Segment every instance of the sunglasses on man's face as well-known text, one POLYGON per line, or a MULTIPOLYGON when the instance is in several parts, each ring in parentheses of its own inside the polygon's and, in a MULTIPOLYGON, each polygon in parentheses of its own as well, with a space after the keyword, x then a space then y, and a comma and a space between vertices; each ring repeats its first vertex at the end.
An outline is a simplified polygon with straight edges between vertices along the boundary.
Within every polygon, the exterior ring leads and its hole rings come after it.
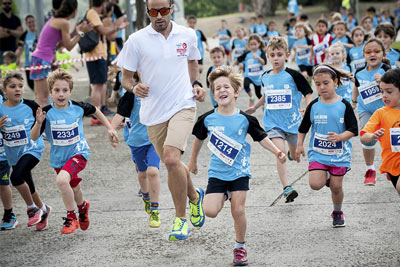
POLYGON ((165 16, 170 14, 171 7, 162 7, 164 8, 156 9, 147 9, 147 12, 149 16, 153 17, 157 17, 159 12, 162 15, 160 16, 165 16))
POLYGON ((10 2, 4 2, 1 4, 6 5, 10 5, 11 7, 12 3, 10 2))

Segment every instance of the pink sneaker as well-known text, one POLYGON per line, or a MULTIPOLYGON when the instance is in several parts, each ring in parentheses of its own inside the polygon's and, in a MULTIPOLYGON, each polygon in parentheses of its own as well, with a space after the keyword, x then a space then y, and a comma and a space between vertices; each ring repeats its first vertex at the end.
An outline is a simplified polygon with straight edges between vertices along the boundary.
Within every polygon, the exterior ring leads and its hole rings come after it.
POLYGON ((28 217, 29 217, 27 226, 30 227, 39 223, 42 217, 43 213, 44 212, 36 207, 27 210, 28 217))
POLYGON ((44 212, 39 223, 36 224, 36 230, 38 231, 42 231, 46 229, 48 225, 48 218, 50 214, 52 208, 49 206, 45 204, 46 210, 47 210, 45 214, 44 212))
POLYGON ((364 185, 374 186, 376 183, 376 171, 374 170, 369 169, 366 171, 364 185))
POLYGON ((247 252, 245 248, 241 248, 237 249, 235 248, 233 252, 234 253, 234 257, 233 262, 234 266, 244 266, 248 265, 247 254, 247 252))

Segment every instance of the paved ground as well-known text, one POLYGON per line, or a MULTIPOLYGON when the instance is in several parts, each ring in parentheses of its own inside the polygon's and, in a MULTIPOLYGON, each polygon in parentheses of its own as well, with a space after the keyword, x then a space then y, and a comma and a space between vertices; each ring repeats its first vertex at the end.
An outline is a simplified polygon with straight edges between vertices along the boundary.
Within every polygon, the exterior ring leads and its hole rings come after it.
MULTIPOLYGON (((163 222, 159 229, 150 229, 141 199, 135 195, 139 188, 128 148, 123 142, 115 150, 108 144, 105 127, 91 127, 85 118, 85 131, 92 153, 86 169, 82 172, 84 197, 91 202, 91 227, 85 232, 79 230, 71 235, 61 235, 60 232, 65 214, 63 203, 55 182, 55 172, 49 168, 49 145, 47 144, 42 160, 34 171, 35 182, 43 200, 53 207, 48 230, 39 233, 26 227, 27 220, 25 205, 13 188, 14 208, 21 225, 14 231, 0 232, 0 267, 16 266, 231 266, 234 241, 233 221, 228 203, 216 220, 207 218, 202 230, 193 230, 188 240, 180 242, 169 242, 167 239, 174 215, 173 203, 167 186, 167 175, 165 167, 161 167, 161 189, 160 210, 163 222)), ((346 175, 344 183, 345 198, 343 208, 346 218, 346 228, 332 229, 330 216, 332 209, 329 190, 325 188, 316 192, 309 189, 305 163, 288 162, 290 181, 297 181, 294 186, 300 194, 294 203, 286 204, 282 198, 274 205, 270 206, 280 195, 282 190, 276 170, 274 157, 255 142, 252 146, 252 168, 253 176, 247 202, 248 223, 247 242, 249 264, 256 266, 400 266, 400 200, 392 186, 383 175, 379 175, 375 187, 363 187, 364 166, 359 138, 353 138, 354 148, 352 170, 346 175)), ((206 187, 209 150, 205 146, 200 155, 198 176, 192 176, 195 186, 206 187)), ((77 83, 73 93, 73 99, 84 99, 88 94, 86 69, 78 73, 72 72, 77 83)), ((238 100, 238 106, 243 109, 248 105, 248 97, 243 93, 238 100)), ((210 100, 198 105, 199 115, 211 108, 210 100)), ((189 139, 188 152, 182 157, 187 164, 193 139, 189 139)), ((26 88, 26 98, 32 97, 32 93, 26 88)), ((377 156, 376 167, 380 164, 381 157, 377 156)), ((257 117, 261 121, 262 113, 258 110, 257 117)))

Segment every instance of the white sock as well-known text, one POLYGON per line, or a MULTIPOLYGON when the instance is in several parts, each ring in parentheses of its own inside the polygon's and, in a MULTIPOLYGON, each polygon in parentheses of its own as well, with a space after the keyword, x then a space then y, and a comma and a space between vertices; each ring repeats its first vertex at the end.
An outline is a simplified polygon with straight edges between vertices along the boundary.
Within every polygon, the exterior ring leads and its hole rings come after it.
POLYGON ((47 213, 47 209, 45 204, 43 204, 43 207, 42 205, 41 210, 45 213, 47 213))
POLYGON ((372 169, 370 170, 375 170, 375 169, 374 165, 368 165, 366 166, 366 170, 372 169))
POLYGON ((28 205, 27 207, 28 209, 32 209, 37 207, 34 202, 32 205, 28 205))
POLYGON ((235 247, 236 249, 245 248, 245 242, 240 242, 236 241, 235 243, 235 247))

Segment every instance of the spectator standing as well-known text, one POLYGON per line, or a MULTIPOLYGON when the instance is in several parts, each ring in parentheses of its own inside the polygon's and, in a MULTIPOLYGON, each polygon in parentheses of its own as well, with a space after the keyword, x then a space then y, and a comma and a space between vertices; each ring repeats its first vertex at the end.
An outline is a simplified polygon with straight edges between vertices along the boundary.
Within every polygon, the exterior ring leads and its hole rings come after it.
POLYGON ((20 19, 12 13, 12 0, 2 0, 1 6, 3 11, 0 14, 0 64, 3 64, 3 56, 2 56, 5 51, 10 51, 15 52, 17 48, 17 38, 20 37, 23 32, 23 28, 22 28, 20 19))

